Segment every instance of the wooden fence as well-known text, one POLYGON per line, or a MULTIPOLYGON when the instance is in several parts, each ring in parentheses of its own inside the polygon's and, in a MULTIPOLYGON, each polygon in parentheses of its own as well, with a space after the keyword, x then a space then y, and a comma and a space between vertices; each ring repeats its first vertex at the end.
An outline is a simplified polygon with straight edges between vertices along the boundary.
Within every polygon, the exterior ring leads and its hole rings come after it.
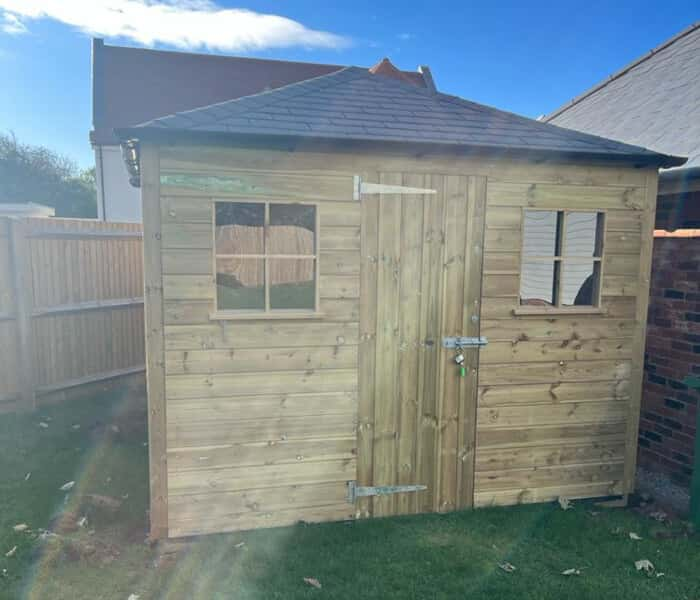
POLYGON ((0 363, 0 411, 35 408, 37 397, 83 384, 144 371, 142 232, 141 224, 106 223, 86 220, 32 218, 26 219, 0 218, 0 345, 2 352, 0 363))

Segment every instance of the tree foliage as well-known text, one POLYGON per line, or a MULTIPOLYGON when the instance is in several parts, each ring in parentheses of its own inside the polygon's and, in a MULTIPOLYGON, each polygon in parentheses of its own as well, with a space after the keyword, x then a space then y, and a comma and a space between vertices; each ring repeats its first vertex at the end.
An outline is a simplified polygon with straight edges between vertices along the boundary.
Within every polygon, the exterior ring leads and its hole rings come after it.
POLYGON ((56 216, 88 218, 97 216, 95 173, 94 168, 81 171, 74 161, 45 147, 19 143, 13 133, 5 134, 0 132, 0 203, 18 203, 33 202, 54 207, 56 212, 56 216))

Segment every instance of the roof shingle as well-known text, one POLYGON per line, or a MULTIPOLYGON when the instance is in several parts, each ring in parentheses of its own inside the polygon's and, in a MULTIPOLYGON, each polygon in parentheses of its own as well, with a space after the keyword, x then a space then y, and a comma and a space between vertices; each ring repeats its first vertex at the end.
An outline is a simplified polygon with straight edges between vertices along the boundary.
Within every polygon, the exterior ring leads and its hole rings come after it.
POLYGON ((155 119, 137 127, 121 131, 122 137, 142 137, 155 130, 201 134, 229 134, 295 136, 318 139, 421 143, 483 148, 614 159, 632 159, 657 164, 678 163, 679 159, 665 156, 644 149, 547 124, 448 95, 421 88, 396 79, 373 74, 362 68, 348 67, 338 71, 281 88, 155 119))

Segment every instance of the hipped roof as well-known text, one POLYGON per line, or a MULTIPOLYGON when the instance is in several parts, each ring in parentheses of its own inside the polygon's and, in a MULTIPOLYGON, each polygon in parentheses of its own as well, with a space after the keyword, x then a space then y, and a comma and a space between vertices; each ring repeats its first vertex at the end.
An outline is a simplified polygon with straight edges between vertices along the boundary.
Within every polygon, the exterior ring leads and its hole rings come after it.
POLYGON ((524 154, 562 158, 616 160, 663 166, 681 165, 685 159, 657 153, 638 146, 634 146, 540 122, 415 85, 358 67, 348 67, 335 72, 273 90, 162 117, 117 132, 122 139, 166 138, 184 136, 195 138, 277 137, 340 141, 381 142, 476 149, 481 152, 524 154))

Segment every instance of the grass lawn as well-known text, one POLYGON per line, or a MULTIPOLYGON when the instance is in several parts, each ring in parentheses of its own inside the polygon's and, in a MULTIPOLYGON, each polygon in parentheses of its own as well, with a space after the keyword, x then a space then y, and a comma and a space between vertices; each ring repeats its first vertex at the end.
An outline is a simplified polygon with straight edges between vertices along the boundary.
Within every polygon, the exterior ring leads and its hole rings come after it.
POLYGON ((631 510, 602 510, 580 501, 568 512, 552 504, 476 510, 459 513, 315 525, 202 537, 172 555, 146 545, 147 469, 142 403, 135 395, 111 391, 96 397, 44 409, 32 416, 0 415, 0 598, 74 599, 127 598, 217 598, 255 599, 284 598, 450 598, 495 599, 600 598, 641 600, 661 598, 700 599, 700 540, 696 537, 668 537, 679 525, 660 524, 631 510), (646 558, 665 576, 648 576, 635 570, 634 561, 646 558), (497 566, 506 560, 517 568, 509 574, 497 566), (562 570, 580 568, 581 576, 562 576, 562 570), (68 493, 58 489, 69 480, 77 483, 68 493), (318 579, 322 590, 306 584, 305 577, 318 579), (15 532, 14 525, 27 523, 28 531, 15 532), (629 539, 629 531, 642 536, 641 542, 629 539), (40 529, 50 529, 59 535, 41 535, 40 529), (88 517, 84 527, 75 526, 82 517, 88 517), (17 545, 13 556, 4 555, 17 545))

